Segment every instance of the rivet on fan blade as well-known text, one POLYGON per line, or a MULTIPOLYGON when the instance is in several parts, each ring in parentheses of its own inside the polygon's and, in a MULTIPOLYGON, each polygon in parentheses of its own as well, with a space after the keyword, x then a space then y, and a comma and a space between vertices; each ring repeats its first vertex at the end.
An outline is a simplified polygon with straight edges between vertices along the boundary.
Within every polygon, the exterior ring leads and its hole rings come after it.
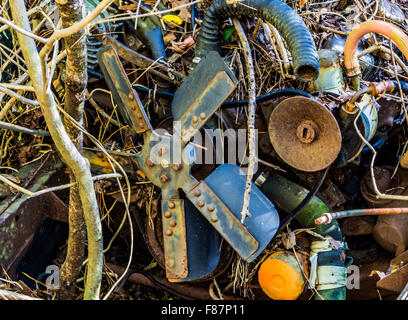
POLYGON ((180 170, 181 166, 181 164, 173 164, 173 170, 177 171, 180 170))
POLYGON ((166 233, 167 236, 172 236, 173 234, 172 230, 167 230, 166 233))
POLYGON ((164 214, 166 218, 171 218, 172 216, 171 212, 167 211, 164 213, 164 214))
POLYGON ((174 209, 175 207, 175 203, 174 202, 170 202, 168 205, 168 206, 170 209, 174 209))
POLYGON ((198 206, 201 207, 203 207, 205 204, 204 200, 199 200, 198 202, 198 206))
POLYGON ((178 223, 174 220, 173 220, 168 224, 172 227, 175 227, 177 224, 178 223))
POLYGON ((198 117, 197 116, 193 116, 192 121, 195 125, 198 121, 198 117))
POLYGON ((195 191, 194 189, 194 195, 195 197, 199 197, 201 194, 201 193, 200 189, 196 189, 195 191))
POLYGON ((218 218, 216 217, 211 217, 211 222, 212 222, 214 223, 218 221, 218 218))
POLYGON ((215 209, 216 208, 212 205, 208 205, 207 208, 207 209, 209 212, 213 212, 215 209))
POLYGON ((163 146, 159 148, 158 155, 161 156, 166 153, 167 149, 166 151, 166 148, 163 146))
POLYGON ((200 119, 204 120, 206 117, 205 113, 201 113, 200 115, 200 119))
POLYGON ((153 159, 149 158, 146 160, 146 162, 149 167, 153 167, 154 166, 154 162, 153 159))
POLYGON ((162 174, 160 177, 160 181, 163 183, 167 182, 169 179, 169 178, 166 174, 162 174))

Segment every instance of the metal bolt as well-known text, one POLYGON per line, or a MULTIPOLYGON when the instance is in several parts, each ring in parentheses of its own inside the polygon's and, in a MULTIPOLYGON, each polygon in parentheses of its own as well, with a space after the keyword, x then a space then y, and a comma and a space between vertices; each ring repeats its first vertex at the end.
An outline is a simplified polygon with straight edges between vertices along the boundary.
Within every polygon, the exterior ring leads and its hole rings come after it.
POLYGON ((203 120, 206 118, 206 114, 205 113, 201 113, 200 115, 200 119, 203 120))
POLYGON ((174 209, 175 207, 175 203, 174 202, 170 202, 168 205, 168 206, 170 209, 174 209))
POLYGON ((160 147, 158 151, 158 155, 161 156, 166 153, 167 150, 166 149, 163 145, 162 147, 160 147))
POLYGON ((160 177, 160 181, 163 183, 167 182, 170 178, 165 174, 162 174, 160 177))
POLYGON ((218 221, 218 218, 216 217, 211 217, 210 221, 211 219, 211 223, 212 221, 214 223, 218 221))
POLYGON ((317 126, 313 121, 309 120, 303 120, 297 128, 297 132, 296 133, 299 140, 304 143, 310 143, 314 141, 316 137, 317 126))
POLYGON ((216 208, 212 205, 208 205, 207 208, 207 209, 209 212, 213 212, 215 209, 216 208))
POLYGON ((199 200, 198 202, 198 206, 201 207, 203 207, 205 205, 205 201, 203 200, 199 200))
POLYGON ((172 216, 171 212, 167 211, 165 211, 164 216, 167 218, 171 218, 172 216))
POLYGON ((154 166, 154 162, 152 158, 148 158, 146 161, 146 162, 149 167, 153 167, 154 166))
POLYGON ((173 235, 173 231, 169 229, 169 230, 166 231, 166 235, 168 236, 172 236, 173 235))
POLYGON ((195 125, 198 121, 198 117, 197 116, 193 116, 192 121, 195 125))
POLYGON ((168 224, 172 227, 175 227, 177 224, 178 223, 174 220, 173 220, 168 224))
POLYGON ((200 189, 195 189, 193 194, 194 194, 195 197, 199 197, 201 194, 201 193, 200 189))

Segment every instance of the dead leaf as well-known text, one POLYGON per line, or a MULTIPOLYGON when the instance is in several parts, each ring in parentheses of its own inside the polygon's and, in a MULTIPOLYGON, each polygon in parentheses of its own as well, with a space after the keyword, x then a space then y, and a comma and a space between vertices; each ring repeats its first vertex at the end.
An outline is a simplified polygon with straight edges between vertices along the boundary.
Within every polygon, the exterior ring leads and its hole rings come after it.
POLYGON ((163 40, 165 44, 168 44, 177 39, 175 35, 172 33, 167 33, 167 34, 163 36, 163 40))
MULTIPOLYGON (((191 20, 191 15, 190 11, 189 6, 187 6, 179 9, 179 13, 177 14, 183 21, 190 22, 191 20)), ((186 0, 169 0, 169 4, 170 3, 172 8, 175 8, 188 3, 188 1, 186 0)))
POLYGON ((291 249, 295 247, 296 243, 296 236, 294 232, 290 232, 288 233, 283 233, 282 240, 282 244, 284 245, 285 249, 291 249))

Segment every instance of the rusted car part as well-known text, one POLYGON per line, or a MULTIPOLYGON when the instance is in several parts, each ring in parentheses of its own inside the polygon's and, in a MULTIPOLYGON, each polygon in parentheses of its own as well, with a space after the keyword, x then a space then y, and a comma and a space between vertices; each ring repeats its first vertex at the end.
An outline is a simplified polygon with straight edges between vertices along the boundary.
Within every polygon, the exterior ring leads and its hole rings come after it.
POLYGON ((320 91, 337 95, 344 93, 345 85, 342 70, 339 59, 339 53, 333 50, 323 49, 318 51, 319 56, 319 60, 320 70, 319 76, 312 84, 311 91, 316 92, 320 91))
POLYGON ((319 64, 317 52, 315 44, 307 27, 303 21, 290 6, 279 0, 242 0, 238 5, 234 2, 226 0, 216 0, 209 8, 206 12, 197 41, 195 53, 197 57, 205 56, 210 50, 219 51, 220 26, 223 19, 241 16, 255 16, 272 24, 279 32, 288 45, 289 50, 291 54, 294 73, 298 80, 311 81, 316 79, 319 74, 319 64))
MULTIPOLYGON (((16 198, 13 194, 1 202, 0 207, 0 266, 13 278, 15 278, 17 265, 29 247, 35 231, 40 224, 47 218, 63 222, 67 222, 68 210, 65 204, 53 193, 46 193, 38 197, 30 198, 26 195, 21 195, 16 198)), ((33 192, 40 190, 57 170, 63 165, 59 161, 58 163, 45 165, 26 188, 33 192)), ((25 166, 20 172, 21 176, 27 178, 38 169, 38 164, 33 164, 25 166)))
POLYGON ((339 113, 341 119, 340 123, 343 141, 341 151, 341 156, 345 159, 345 163, 354 161, 360 154, 365 145, 365 143, 358 135, 354 126, 354 121, 360 110, 363 109, 357 122, 357 127, 366 140, 369 141, 373 138, 377 130, 378 122, 378 114, 377 109, 379 106, 374 100, 372 96, 368 94, 364 94, 359 102, 355 102, 353 110, 349 109, 347 104, 342 106, 341 107, 339 113))
POLYGON ((365 209, 361 209, 345 210, 337 212, 331 212, 333 213, 328 212, 324 213, 319 217, 315 219, 315 225, 328 224, 334 220, 342 218, 359 216, 378 215, 391 215, 408 214, 408 210, 407 206, 402 208, 383 208, 365 209))
POLYGON ((303 171, 312 172, 321 170, 327 167, 336 160, 341 148, 341 136, 340 129, 336 120, 329 110, 317 101, 303 97, 293 97, 284 100, 273 110, 269 119, 269 125, 268 130, 270 139, 273 147, 283 161, 295 168, 303 171))
POLYGON ((305 275, 307 278, 309 274, 307 256, 304 254, 298 252, 294 253, 289 251, 279 251, 270 255, 261 265, 258 272, 258 280, 263 291, 271 298, 275 300, 296 300, 302 293, 306 285, 305 275))
POLYGON ((359 76, 361 72, 359 60, 357 56, 357 47, 360 40, 366 33, 375 32, 381 34, 390 38, 406 58, 408 60, 408 36, 398 27, 388 22, 377 20, 369 20, 371 21, 366 21, 360 24, 350 32, 347 38, 344 50, 344 62, 347 74, 347 76, 351 77, 355 90, 360 90, 360 80, 359 76))
MULTIPOLYGON (((403 252, 408 246, 408 215, 402 214, 403 215, 379 216, 377 222, 373 231, 373 235, 375 239, 384 249, 397 255, 403 252)), ((400 169, 393 177, 394 168, 389 166, 382 167, 374 167, 374 176, 376 180, 377 186, 380 192, 395 195, 408 195, 408 176, 404 169, 400 169)), ((377 199, 370 172, 367 172, 361 183, 361 192, 368 205, 375 208, 382 207, 391 208, 406 207, 405 201, 386 199, 377 199)))
MULTIPOLYGON (((374 81, 378 74, 376 71, 380 70, 377 68, 381 65, 381 60, 377 58, 370 54, 366 54, 366 55, 359 57, 361 68, 361 75, 363 80, 370 81, 374 81)), ((338 56, 343 54, 346 41, 346 37, 339 35, 333 35, 325 41, 322 47, 325 49, 336 52, 338 56)), ((363 52, 363 48, 359 45, 357 48, 357 56, 360 56, 363 52)))
MULTIPOLYGON (((321 241, 321 239, 310 236, 312 250, 311 261, 312 265, 311 270, 311 285, 315 285, 319 295, 316 295, 316 299, 335 300, 346 300, 346 273, 344 249, 347 245, 342 243, 343 239, 341 231, 337 221, 332 221, 331 225, 320 225, 316 227, 313 220, 329 209, 318 197, 314 196, 311 201, 307 204, 295 218, 298 223, 304 228, 315 227, 314 231, 328 239, 327 241, 321 241), (332 279, 325 276, 330 272, 335 275, 332 279), (336 246, 330 245, 329 239, 334 239, 336 246)), ((267 197, 281 209, 286 212, 292 212, 301 202, 310 191, 288 180, 281 175, 276 173, 271 173, 270 177, 265 177, 262 173, 258 178, 256 182, 267 197)))
POLYGON ((210 52, 183 83, 177 91, 173 100, 172 109, 175 124, 172 136, 168 133, 160 135, 159 131, 152 131, 149 120, 142 111, 141 103, 131 103, 131 101, 138 101, 114 49, 107 48, 99 51, 98 58, 108 84, 120 108, 125 108, 122 113, 129 116, 127 122, 131 126, 131 114, 136 112, 135 132, 144 132, 144 144, 140 152, 134 155, 139 167, 153 183, 162 190, 162 216, 165 262, 167 278, 171 281, 188 281, 198 279, 212 272, 219 262, 221 236, 246 260, 251 261, 256 258, 276 233, 278 222, 278 216, 272 203, 256 188, 252 190, 249 210, 252 216, 246 219, 243 225, 239 222, 245 185, 245 176, 236 165, 221 165, 204 180, 198 181, 191 174, 191 168, 195 158, 194 150, 189 141, 211 117, 235 88, 237 80, 216 52, 210 52), (180 198, 179 189, 183 190, 191 203, 180 198), (124 78, 128 83, 118 87, 124 78), (202 250, 202 243, 206 243, 206 250, 202 250), (191 204, 191 210, 186 210, 191 204))
MULTIPOLYGON (((211 300, 212 298, 209 293, 209 289, 199 285, 194 285, 173 283, 164 278, 159 278, 159 277, 150 275, 149 273, 131 272, 128 277, 128 280, 134 283, 158 289, 163 289, 169 291, 169 294, 180 295, 185 299, 189 298, 199 300, 211 300)), ((113 271, 121 275, 124 272, 125 268, 107 262, 107 266, 113 271)), ((240 298, 232 295, 228 295, 224 293, 223 296, 225 300, 241 300, 240 298)))
POLYGON ((400 294, 404 289, 408 282, 408 251, 405 251, 390 261, 389 268, 387 272, 385 277, 381 278, 377 283, 377 287, 381 289, 387 290, 392 292, 400 294))
POLYGON ((395 269, 389 274, 377 282, 377 287, 386 290, 394 292, 399 294, 404 288, 408 282, 408 263, 403 266, 395 269))
MULTIPOLYGON (((147 215, 145 218, 144 225, 142 232, 149 250, 154 258, 161 267, 165 270, 165 259, 163 243, 163 233, 162 220, 160 214, 153 219, 153 224, 147 215)), ((198 279, 191 281, 194 282, 199 282, 206 281, 213 278, 217 277, 226 271, 226 270, 232 262, 234 255, 234 250, 229 246, 227 242, 223 241, 220 248, 220 258, 218 264, 214 270, 210 273, 198 279)))
POLYGON ((366 94, 370 94, 372 96, 378 96, 379 94, 390 93, 394 92, 395 88, 398 88, 398 84, 396 81, 386 80, 387 81, 376 82, 372 82, 366 87, 357 91, 346 105, 346 110, 350 112, 353 112, 356 107, 356 103, 360 98, 366 94))
POLYGON ((136 52, 125 46, 123 44, 112 37, 104 33, 100 28, 94 27, 95 33, 96 31, 95 38, 97 39, 106 46, 110 46, 116 50, 118 55, 125 60, 134 64, 139 67, 143 68, 148 69, 150 73, 163 79, 171 83, 178 85, 187 77, 183 74, 173 69, 164 64, 155 62, 155 61, 137 52, 136 52))

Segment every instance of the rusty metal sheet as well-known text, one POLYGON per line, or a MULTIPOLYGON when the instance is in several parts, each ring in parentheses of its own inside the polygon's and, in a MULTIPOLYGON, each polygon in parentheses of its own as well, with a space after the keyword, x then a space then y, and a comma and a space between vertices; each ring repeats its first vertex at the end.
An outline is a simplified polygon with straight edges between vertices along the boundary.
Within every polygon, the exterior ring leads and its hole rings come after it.
POLYGON ((315 172, 326 168, 335 161, 340 151, 342 139, 340 129, 335 118, 327 108, 313 99, 302 97, 293 97, 284 100, 274 109, 270 116, 268 132, 272 144, 279 157, 285 162, 296 169, 309 172, 315 172))
POLYGON ((171 281, 176 281, 179 279, 186 278, 188 274, 187 247, 186 234, 185 218, 184 201, 181 199, 172 199, 168 200, 162 200, 162 222, 164 247, 165 261, 166 277, 171 281))
POLYGON ((377 282, 377 288, 387 290, 398 293, 399 294, 405 287, 408 282, 408 264, 407 264, 402 267, 391 273, 383 278, 377 282))
POLYGON ((132 130, 137 133, 142 133, 152 129, 149 121, 139 97, 133 89, 122 65, 116 52, 113 48, 103 48, 98 51, 98 60, 105 78, 105 80, 123 117, 132 130))
POLYGON ((207 185, 204 181, 202 181, 190 191, 186 194, 188 198, 212 225, 223 237, 240 255, 244 259, 248 259, 255 253, 258 248, 258 243, 255 239, 228 208, 219 198, 207 185))
POLYGON ((181 121, 174 129, 176 133, 181 136, 184 143, 187 143, 194 135, 208 120, 234 90, 237 84, 237 80, 233 73, 230 71, 218 53, 214 52, 210 52, 197 66, 194 70, 178 89, 175 94, 172 104, 172 113, 175 121, 181 121))
POLYGON ((31 244, 35 231, 38 227, 47 217, 59 221, 64 222, 68 222, 68 207, 53 193, 47 193, 37 197, 28 199, 24 195, 22 200, 19 199, 15 201, 17 208, 12 207, 0 216, 0 268, 3 268, 13 278, 16 274, 16 268, 18 263, 31 244))

